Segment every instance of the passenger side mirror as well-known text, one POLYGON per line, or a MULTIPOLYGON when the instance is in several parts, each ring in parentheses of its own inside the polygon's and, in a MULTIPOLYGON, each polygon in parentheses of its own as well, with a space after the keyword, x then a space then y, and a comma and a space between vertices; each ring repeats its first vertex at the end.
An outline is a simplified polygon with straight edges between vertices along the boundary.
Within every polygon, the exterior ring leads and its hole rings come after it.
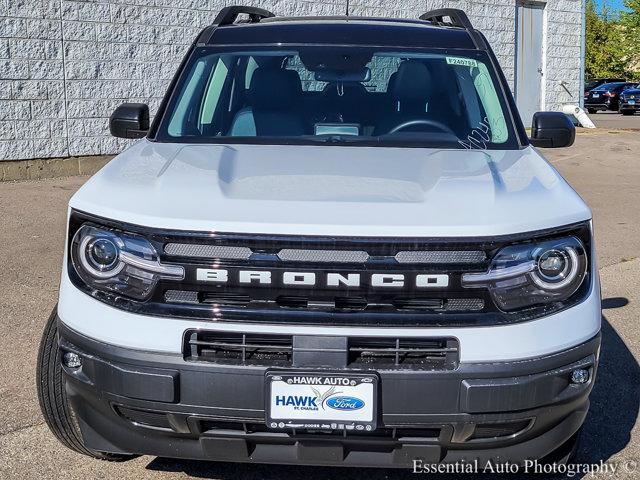
POLYGON ((533 117, 531 136, 530 140, 532 145, 543 148, 555 148, 571 146, 574 142, 575 138, 575 127, 567 115, 561 112, 536 112, 533 117))
POLYGON ((133 139, 145 137, 149 129, 149 108, 146 104, 134 103, 124 103, 117 108, 110 117, 109 126, 111 134, 116 137, 133 139))

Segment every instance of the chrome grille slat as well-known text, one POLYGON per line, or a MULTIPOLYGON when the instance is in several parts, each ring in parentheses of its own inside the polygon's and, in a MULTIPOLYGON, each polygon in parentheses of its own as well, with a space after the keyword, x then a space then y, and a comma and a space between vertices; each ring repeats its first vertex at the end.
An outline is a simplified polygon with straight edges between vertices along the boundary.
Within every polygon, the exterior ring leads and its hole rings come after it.
MULTIPOLYGON (((405 250, 399 252, 394 256, 377 256, 376 259, 390 258, 401 264, 477 264, 485 262, 487 258, 486 253, 481 250, 405 250)), ((372 257, 367 251, 361 250, 297 249, 293 248, 283 248, 273 257, 285 262, 326 263, 351 263, 358 264, 367 263, 372 257)), ((256 253, 250 247, 237 246, 179 243, 167 243, 164 247, 165 254, 191 258, 208 259, 248 260, 256 253)))
POLYGON ((283 261, 298 262, 321 263, 366 263, 369 259, 369 255, 366 251, 352 250, 322 250, 300 249, 282 249, 277 253, 278 258, 283 261))
POLYGON ((201 244, 169 243, 164 246, 165 253, 171 255, 194 258, 230 259, 231 260, 246 260, 250 258, 253 252, 249 247, 235 246, 213 245, 201 244))
POLYGON ((171 303, 198 303, 198 292, 194 291, 180 290, 169 290, 165 292, 165 301, 171 303))
POLYGON ((479 298, 450 298, 446 300, 445 310, 450 311, 480 311, 484 309, 485 304, 483 300, 479 298))
POLYGON ((394 256, 397 262, 403 264, 477 264, 486 261, 486 253, 481 250, 447 250, 419 251, 415 251, 403 251, 399 252, 394 256))

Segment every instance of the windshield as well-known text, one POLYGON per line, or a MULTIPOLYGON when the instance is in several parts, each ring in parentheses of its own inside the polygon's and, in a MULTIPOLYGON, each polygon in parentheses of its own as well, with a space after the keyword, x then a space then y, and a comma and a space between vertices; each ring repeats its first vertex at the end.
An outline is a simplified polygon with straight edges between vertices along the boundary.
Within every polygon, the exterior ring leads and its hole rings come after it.
POLYGON ((615 82, 613 83, 606 83, 600 86, 595 90, 600 91, 613 91, 620 90, 627 87, 629 85, 626 83, 619 82, 615 82))
POLYGON ((518 144, 505 100, 486 53, 478 51, 445 50, 412 52, 382 51, 359 47, 305 46, 278 50, 262 49, 247 51, 206 48, 196 49, 177 85, 159 127, 157 139, 166 142, 301 144, 333 143, 404 146, 429 146, 447 148, 496 149, 517 148, 518 144))
POLYGON ((601 84, 601 81, 597 80, 596 80, 594 81, 593 81, 586 83, 585 88, 587 90, 591 90, 601 84))

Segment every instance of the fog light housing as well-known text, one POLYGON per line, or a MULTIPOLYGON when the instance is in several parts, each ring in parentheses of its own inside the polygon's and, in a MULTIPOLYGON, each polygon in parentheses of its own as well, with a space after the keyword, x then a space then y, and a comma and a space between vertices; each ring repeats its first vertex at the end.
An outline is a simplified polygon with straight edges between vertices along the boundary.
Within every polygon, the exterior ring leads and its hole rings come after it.
POLYGON ((589 370, 585 369, 577 369, 571 372, 571 382, 575 384, 585 384, 589 381, 590 377, 590 373, 589 370))
POLYGON ((62 357, 62 361, 65 366, 69 368, 78 368, 82 366, 82 361, 81 357, 77 354, 72 352, 65 352, 62 357))

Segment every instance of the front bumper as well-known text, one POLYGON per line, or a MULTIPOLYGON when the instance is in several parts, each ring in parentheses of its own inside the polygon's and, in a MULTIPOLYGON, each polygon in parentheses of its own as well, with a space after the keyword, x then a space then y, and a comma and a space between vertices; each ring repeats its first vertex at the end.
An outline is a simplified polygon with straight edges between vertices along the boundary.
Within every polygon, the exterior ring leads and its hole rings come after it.
POLYGON ((590 109, 600 111, 604 111, 612 109, 612 108, 609 102, 591 102, 585 101, 584 106, 586 109, 590 109))
POLYGON ((634 104, 630 104, 627 102, 621 101, 620 104, 619 109, 621 110, 634 111, 640 111, 640 99, 634 102, 634 104))
POLYGON ((78 353, 82 358, 82 367, 75 369, 64 368, 68 396, 79 421, 86 446, 99 451, 192 459, 292 464, 396 467, 411 467, 414 459, 430 462, 488 461, 521 463, 526 459, 542 458, 570 439, 583 423, 589 405, 588 396, 595 380, 600 342, 600 335, 580 345, 552 355, 521 361, 486 363, 462 363, 454 370, 380 370, 378 429, 372 432, 333 433, 272 430, 265 427, 265 367, 217 364, 208 362, 188 362, 180 355, 144 352, 117 347, 92 340, 70 329, 59 320, 59 343, 62 350, 78 353), (590 370, 590 380, 584 384, 571 384, 570 375, 577 367, 590 370))

